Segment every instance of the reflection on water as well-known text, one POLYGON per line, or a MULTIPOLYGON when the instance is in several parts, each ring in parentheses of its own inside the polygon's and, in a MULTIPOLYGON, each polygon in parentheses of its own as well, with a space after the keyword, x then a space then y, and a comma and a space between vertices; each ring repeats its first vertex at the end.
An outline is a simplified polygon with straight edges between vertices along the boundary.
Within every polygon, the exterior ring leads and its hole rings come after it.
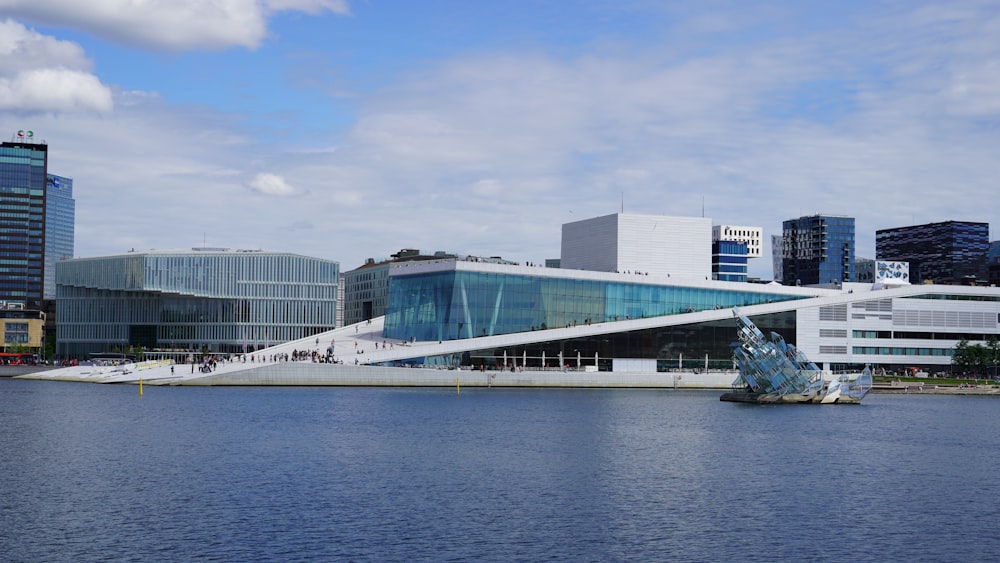
POLYGON ((779 560, 983 560, 1000 549, 992 531, 1000 496, 995 455, 1000 441, 1000 402, 993 398, 873 395, 861 406, 755 406, 718 402, 718 392, 643 390, 560 390, 440 389, 147 387, 142 398, 133 387, 0 380, 0 474, 0 534, 7 560, 32 561, 225 559, 230 560, 287 560, 317 558, 360 560, 779 560))

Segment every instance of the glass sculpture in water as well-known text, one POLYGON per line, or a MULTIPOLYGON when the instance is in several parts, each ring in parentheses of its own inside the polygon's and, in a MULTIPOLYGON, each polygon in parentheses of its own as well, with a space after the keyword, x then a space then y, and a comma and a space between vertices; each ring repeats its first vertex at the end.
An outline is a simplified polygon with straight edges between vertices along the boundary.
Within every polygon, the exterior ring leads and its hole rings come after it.
POLYGON ((733 357, 739 368, 740 374, 733 384, 733 392, 724 394, 721 399, 726 401, 762 403, 859 403, 871 388, 872 378, 869 368, 858 374, 849 374, 834 378, 821 370, 793 345, 787 343, 776 332, 766 336, 745 316, 734 309, 738 324, 738 342, 733 344, 733 357))

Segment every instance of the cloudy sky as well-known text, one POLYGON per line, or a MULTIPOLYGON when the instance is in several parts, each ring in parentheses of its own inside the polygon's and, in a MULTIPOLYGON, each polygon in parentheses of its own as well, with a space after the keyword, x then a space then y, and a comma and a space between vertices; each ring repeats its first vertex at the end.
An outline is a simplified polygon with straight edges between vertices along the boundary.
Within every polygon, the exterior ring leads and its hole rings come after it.
MULTIPOLYGON (((1000 223, 1000 1, 824 1, 508 0, 504 2, 349 0, 0 0, 0 133, 5 141, 19 129, 31 129, 50 146, 50 172, 73 178, 77 211, 76 256, 98 256, 134 250, 212 246, 287 251, 337 260, 344 271, 407 247, 537 262, 558 255, 562 223, 619 212, 711 217, 715 223, 761 226, 768 241, 785 219, 818 213, 855 216, 858 255, 873 257, 876 229, 955 219, 1000 223)), ((762 257, 750 273, 770 278, 770 260, 762 257)))

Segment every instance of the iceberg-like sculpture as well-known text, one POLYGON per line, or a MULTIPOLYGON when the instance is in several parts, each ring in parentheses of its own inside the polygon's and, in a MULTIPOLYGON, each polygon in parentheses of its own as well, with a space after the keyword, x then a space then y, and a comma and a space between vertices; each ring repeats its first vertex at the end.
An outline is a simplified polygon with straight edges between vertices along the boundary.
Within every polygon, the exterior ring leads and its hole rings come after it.
POLYGON ((782 337, 776 333, 766 336, 747 318, 734 309, 738 324, 738 342, 733 344, 733 357, 741 372, 733 384, 733 391, 719 398, 724 401, 762 403, 858 403, 870 391, 872 384, 871 371, 866 367, 861 374, 848 374, 835 379, 823 372, 792 344, 786 343, 782 337))

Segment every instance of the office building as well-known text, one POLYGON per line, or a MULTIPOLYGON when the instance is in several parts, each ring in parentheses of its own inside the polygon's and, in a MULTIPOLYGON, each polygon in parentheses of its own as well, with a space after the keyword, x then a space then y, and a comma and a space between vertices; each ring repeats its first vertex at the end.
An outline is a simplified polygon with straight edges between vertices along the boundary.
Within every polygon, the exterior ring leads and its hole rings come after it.
POLYGON ((786 285, 804 285, 836 284, 854 280, 855 225, 854 218, 841 216, 814 215, 783 221, 783 237, 782 282, 786 285))
POLYGON ((44 291, 43 298, 47 300, 55 300, 55 266, 56 262, 73 258, 75 245, 75 201, 73 197, 73 180, 65 177, 47 174, 45 217, 44 291))
POLYGON ((940 284, 954 284, 979 274, 985 262, 989 246, 989 223, 958 221, 942 222, 880 230, 876 231, 876 256, 878 260, 909 262, 910 275, 914 283, 930 282, 940 284))
POLYGON ((28 138, 33 136, 19 130, 17 141, 0 143, 0 261, 0 301, 11 303, 23 303, 26 309, 41 310, 45 284, 45 217, 48 145, 35 144, 28 138))
POLYGON ((989 284, 995 286, 1000 286, 1000 241, 992 241, 990 245, 986 260, 987 276, 989 284))
POLYGON ((876 262, 871 259, 858 257, 855 261, 855 281, 859 283, 866 283, 870 284, 875 282, 877 267, 876 262))
POLYGON ((712 279, 727 281, 735 281, 746 282, 748 275, 748 258, 760 257, 762 252, 762 230, 758 227, 726 225, 717 225, 712 227, 712 279))
POLYGON ((712 227, 712 241, 732 241, 745 243, 747 249, 746 256, 749 258, 759 258, 762 254, 762 229, 758 227, 727 225, 716 225, 712 227))
POLYGON ((147 355, 182 358, 192 353, 246 353, 278 343, 310 336, 335 328, 339 267, 337 262, 285 253, 204 248, 190 250, 135 252, 112 256, 66 260, 56 263, 58 354, 63 357, 83 357, 90 353, 141 349, 147 355))
POLYGON ((773 280, 780 281, 783 279, 783 270, 782 266, 783 258, 783 235, 771 235, 771 244, 772 270, 773 280))
POLYGON ((603 272, 618 272, 685 279, 707 279, 711 277, 712 235, 711 220, 707 218, 625 214, 610 215, 564 224, 562 230, 560 268, 603 272))
POLYGON ((3 343, 3 352, 12 353, 26 351, 35 354, 41 353, 45 340, 44 329, 46 318, 45 312, 37 310, 28 310, 21 307, 19 303, 10 303, 8 304, 0 304, 0 339, 3 343))
POLYGON ((748 266, 747 243, 727 240, 720 240, 712 242, 712 279, 724 281, 746 282, 748 275, 748 266))

